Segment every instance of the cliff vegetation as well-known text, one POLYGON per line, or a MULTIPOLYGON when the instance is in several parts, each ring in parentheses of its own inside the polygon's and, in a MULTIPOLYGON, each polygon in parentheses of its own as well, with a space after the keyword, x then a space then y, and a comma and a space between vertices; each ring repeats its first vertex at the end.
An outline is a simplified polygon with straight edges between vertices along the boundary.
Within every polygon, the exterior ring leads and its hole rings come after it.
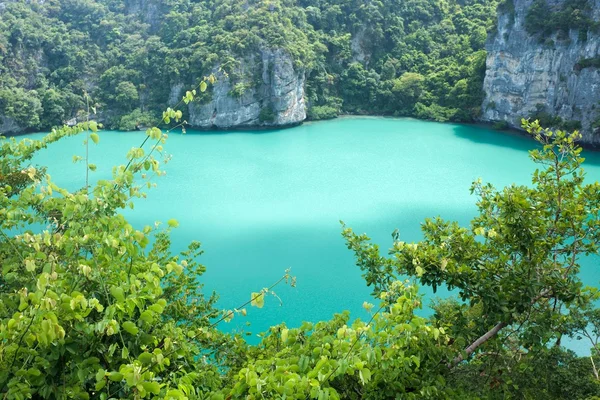
MULTIPOLYGON (((85 109, 87 94, 107 127, 126 129, 149 125, 166 105, 181 98, 179 88, 192 86, 201 78, 218 70, 225 74, 229 83, 226 96, 244 102, 243 93, 272 84, 271 80, 262 81, 261 60, 254 60, 264 51, 283 50, 292 61, 293 67, 306 91, 288 100, 296 103, 305 97, 309 118, 328 118, 343 113, 406 115, 438 120, 470 121, 478 116, 483 95, 482 84, 485 68, 484 44, 487 30, 494 24, 496 0, 383 0, 365 2, 356 0, 268 0, 170 1, 134 0, 123 2, 107 0, 52 0, 44 2, 4 1, 0 8, 0 114, 3 118, 0 131, 40 130, 60 125, 85 109)), ((300 116, 304 114, 302 103, 294 112, 300 116)), ((203 101, 210 101, 212 94, 209 90, 203 101)), ((259 101, 272 101, 261 95, 259 101)), ((254 118, 261 111, 251 112, 254 118)))

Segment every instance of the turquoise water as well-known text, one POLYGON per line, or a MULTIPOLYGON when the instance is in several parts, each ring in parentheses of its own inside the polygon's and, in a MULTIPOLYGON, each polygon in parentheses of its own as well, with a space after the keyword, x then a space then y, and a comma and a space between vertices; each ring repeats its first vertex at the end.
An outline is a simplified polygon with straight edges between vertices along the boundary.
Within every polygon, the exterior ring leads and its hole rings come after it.
MULTIPOLYGON (((235 307, 249 299, 250 293, 272 284, 290 267, 297 278, 297 288, 281 286, 275 290, 283 302, 269 296, 263 309, 249 308, 248 317, 237 317, 224 329, 245 330, 255 334, 282 320, 292 327, 305 320, 329 319, 332 314, 347 309, 355 317, 366 318, 362 303, 370 298, 370 289, 366 287, 341 236, 340 219, 360 233, 366 232, 385 250, 390 246, 393 229, 399 228, 402 240, 411 241, 420 239, 419 223, 425 218, 439 215, 466 224, 475 212, 475 197, 469 194, 470 182, 479 177, 498 186, 529 183, 534 166, 526 154, 535 144, 526 138, 496 132, 479 127, 428 122, 406 119, 362 118, 344 118, 276 131, 212 133, 189 131, 186 135, 172 134, 164 149, 174 157, 166 166, 167 176, 157 179, 157 188, 150 190, 148 198, 137 201, 135 213, 126 212, 132 224, 139 226, 175 218, 181 223, 172 236, 179 250, 192 240, 202 241, 205 252, 200 261, 209 268, 202 281, 208 290, 215 290, 221 295, 220 305, 225 308, 235 307)), ((47 166, 56 182, 72 189, 84 186, 84 165, 72 163, 72 155, 83 155, 82 136, 58 142, 37 157, 36 162, 47 166)), ((98 165, 94 178, 109 178, 112 165, 126 163, 125 154, 132 147, 141 144, 145 133, 101 132, 99 145, 90 146, 90 162, 98 165)), ((585 152, 589 179, 600 179, 600 154, 585 152)), ((600 274, 595 262, 587 259, 582 274, 586 284, 597 285, 600 274)))

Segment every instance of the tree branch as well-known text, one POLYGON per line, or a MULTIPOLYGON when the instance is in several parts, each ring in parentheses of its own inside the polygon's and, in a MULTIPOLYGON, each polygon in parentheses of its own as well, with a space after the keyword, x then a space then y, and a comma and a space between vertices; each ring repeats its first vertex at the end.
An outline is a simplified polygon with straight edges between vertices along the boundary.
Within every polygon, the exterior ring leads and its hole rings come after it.
POLYGON ((500 322, 487 332, 475 341, 465 349, 466 357, 461 354, 454 358, 448 365, 449 369, 455 366, 462 361, 467 358, 480 346, 498 334, 499 331, 509 324, 505 322, 500 322))
MULTIPOLYGON (((464 358, 462 353, 456 357, 450 362, 447 364, 448 368, 452 368, 462 361, 469 357, 475 350, 487 341, 497 335, 500 330, 509 325, 509 322, 500 322, 482 336, 480 337, 465 349, 466 356, 464 358)), ((539 299, 545 298, 552 294, 552 289, 545 289, 530 301, 532 307, 536 304, 539 299)))

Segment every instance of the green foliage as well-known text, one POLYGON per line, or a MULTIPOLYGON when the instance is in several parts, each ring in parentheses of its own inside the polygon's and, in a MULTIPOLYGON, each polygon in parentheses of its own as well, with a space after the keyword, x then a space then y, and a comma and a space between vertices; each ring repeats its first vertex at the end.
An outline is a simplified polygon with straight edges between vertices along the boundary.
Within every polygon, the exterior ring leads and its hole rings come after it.
POLYGON ((20 88, 16 88, 11 90, 5 89, 0 89, 0 115, 7 117, 13 120, 20 126, 25 129, 38 129, 41 123, 39 114, 42 112, 42 105, 37 92, 32 90, 28 92, 20 88))
POLYGON ((547 2, 547 0, 535 0, 527 12, 525 26, 528 32, 533 35, 538 35, 543 38, 558 31, 565 38, 570 30, 575 29, 580 31, 580 39, 585 40, 587 37, 587 30, 598 30, 598 23, 593 20, 592 7, 589 0, 573 0, 562 3, 561 8, 557 10, 553 9, 547 2))
POLYGON ((539 399, 573 399, 590 400, 600 395, 600 385, 594 375, 590 372, 593 367, 590 358, 577 357, 573 352, 554 346, 534 354, 530 354, 515 352, 518 356, 512 358, 499 356, 493 360, 477 360, 465 366, 461 366, 449 380, 450 385, 457 387, 475 397, 493 400, 510 398, 539 399), (493 374, 482 372, 491 370, 493 374), (493 366, 494 361, 497 365, 493 366))
POLYGON ((272 105, 268 104, 261 108, 259 115, 259 121, 262 123, 270 123, 274 122, 276 116, 274 111, 272 105))
MULTIPOLYGON (((74 397, 87 398, 95 391, 101 398, 138 396, 143 398, 172 391, 172 396, 205 392, 221 385, 216 367, 194 361, 200 353, 201 338, 189 339, 209 326, 214 298, 205 298, 198 283, 204 269, 194 259, 200 247, 196 242, 182 255, 170 255, 168 232, 149 226, 135 230, 118 212, 134 198, 143 196, 142 186, 133 179, 145 169, 161 176, 160 161, 135 151, 130 167, 115 168, 111 181, 100 181, 89 192, 85 189, 72 193, 58 187, 43 170, 25 164, 34 152, 61 138, 79 133, 88 126, 79 126, 55 131, 40 141, 3 140, 0 147, 0 185, 1 219, 0 259, 2 263, 2 283, 0 316, 1 353, 4 360, 0 369, 0 390, 9 398, 43 397, 58 398, 67 393, 74 397), (195 364, 195 370, 181 370, 181 365, 195 364)), ((160 133, 154 147, 161 145, 165 137, 160 133)), ((98 143, 98 135, 93 133, 89 136, 94 143, 98 143)))
MULTIPOLYGON (((375 294, 385 291, 400 276, 408 276, 436 291, 441 286, 456 290, 460 301, 442 304, 433 322, 443 327, 458 345, 457 354, 448 366, 459 366, 475 354, 477 360, 492 360, 497 357, 508 360, 522 352, 530 359, 525 368, 538 368, 532 365, 538 353, 548 351, 549 344, 560 343, 561 335, 574 333, 572 325, 576 320, 580 330, 588 327, 595 313, 583 318, 579 309, 594 308, 594 298, 587 295, 577 274, 581 257, 597 253, 600 239, 600 183, 585 183, 580 147, 574 145, 579 133, 543 130, 537 121, 532 123, 524 121, 523 126, 542 144, 543 148, 531 151, 531 159, 543 167, 534 172, 531 186, 512 185, 500 190, 477 180, 470 189, 478 198, 478 214, 467 228, 440 218, 428 219, 422 226, 424 239, 416 243, 404 243, 396 231, 389 257, 381 256, 378 246, 370 243, 367 235, 357 235, 347 228, 343 231, 349 248, 353 250, 367 283, 374 287, 375 294)), ((490 376, 503 385, 513 384, 507 377, 490 376)), ((598 385, 588 382, 584 387, 597 395, 598 385)), ((588 336, 593 339, 598 331, 592 331, 588 336)), ((560 391, 555 386, 553 390, 557 398, 560 391)), ((543 387, 545 381, 541 379, 536 382, 543 387)), ((591 342, 596 347, 597 337, 591 342)), ((495 360, 488 365, 497 365, 495 360)))
POLYGON ((316 65, 309 78, 307 91, 313 107, 331 104, 332 97, 343 99, 342 112, 405 115, 441 120, 449 119, 470 121, 477 117, 482 100, 482 84, 485 72, 485 53, 483 49, 487 29, 494 25, 497 1, 467 2, 442 2, 430 0, 415 0, 400 2, 385 0, 367 4, 348 0, 299 0, 305 10, 308 21, 314 28, 320 40, 328 49, 327 53, 317 54, 316 65), (418 93, 404 94, 398 84, 398 79, 410 73, 422 77, 418 93))
POLYGON ((545 111, 545 106, 542 104, 536 104, 536 111, 529 116, 530 119, 539 121, 540 125, 552 127, 562 129, 566 131, 571 131, 580 130, 582 126, 580 121, 572 120, 564 120, 560 117, 555 115, 550 114, 545 111))
MULTIPOLYGON (((17 120, 22 129, 46 129, 60 125, 86 109, 85 91, 97 102, 98 115, 108 128, 131 127, 132 113, 139 109, 156 115, 166 107, 173 88, 194 85, 198 78, 218 71, 229 76, 232 96, 239 97, 255 86, 262 74, 261 53, 264 49, 281 49, 291 56, 296 72, 306 72, 308 103, 315 107, 325 107, 310 113, 314 119, 332 116, 332 107, 343 113, 364 113, 406 115, 440 119, 440 112, 418 112, 414 106, 419 103, 432 110, 460 109, 451 119, 470 120, 476 117, 482 98, 484 43, 487 29, 494 24, 497 0, 442 2, 436 0, 378 1, 367 4, 353 0, 252 0, 193 1, 173 0, 165 2, 150 1, 147 9, 139 9, 132 3, 117 4, 111 0, 60 0, 49 2, 6 2, 0 15, 0 115, 17 120), (422 95, 416 100, 396 95, 392 90, 397 79, 407 73, 423 75, 422 95), (29 114, 13 115, 24 108, 29 114)), ((211 98, 210 89, 196 99, 203 104, 211 98)))
POLYGON ((455 108, 448 108, 435 104, 427 106, 422 103, 416 103, 415 108, 415 113, 417 117, 424 119, 428 119, 440 122, 444 122, 450 120, 454 120, 459 110, 455 108))
POLYGON ((340 113, 339 109, 329 106, 325 105, 323 106, 314 106, 309 108, 308 115, 308 119, 313 120, 323 120, 336 118, 340 113))
POLYGON ((515 6, 514 1, 516 0, 502 0, 498 5, 498 12, 507 14, 510 16, 511 20, 513 20, 515 15, 515 6))
POLYGON ((266 398, 329 398, 333 399, 348 398, 378 399, 393 396, 413 396, 418 393, 427 398, 447 398, 452 391, 445 386, 445 382, 440 373, 447 368, 439 362, 445 358, 448 338, 443 329, 431 328, 425 319, 414 314, 414 310, 420 307, 421 299, 415 286, 396 282, 385 295, 386 299, 370 321, 366 322, 358 320, 350 324, 348 313, 338 314, 330 321, 302 324, 300 328, 289 329, 284 325, 272 327, 259 347, 250 352, 248 363, 234 375, 232 394, 234 398, 257 398, 261 394, 266 398))
POLYGON ((558 127, 563 123, 562 118, 558 116, 552 115, 545 111, 545 106, 542 104, 537 104, 535 112, 528 116, 530 119, 539 121, 541 126, 558 127))
POLYGON ((425 89, 425 78, 422 74, 408 72, 403 74, 400 78, 394 80, 393 83, 392 92, 395 96, 400 106, 400 112, 406 114, 410 113, 412 108, 418 103, 425 89))
POLYGON ((242 82, 237 82, 233 87, 230 92, 230 96, 237 98, 242 97, 246 91, 247 91, 253 87, 248 83, 242 82))
POLYGON ((119 130, 129 131, 152 126, 157 120, 156 115, 150 112, 143 112, 139 109, 135 109, 130 113, 121 117, 118 127, 119 130))
POLYGON ((600 68, 600 57, 596 57, 592 58, 585 58, 580 60, 574 67, 576 71, 587 68, 600 68))
POLYGON ((510 126, 508 122, 503 120, 504 121, 499 121, 494 123, 493 126, 494 129, 501 130, 505 130, 509 128, 510 126))

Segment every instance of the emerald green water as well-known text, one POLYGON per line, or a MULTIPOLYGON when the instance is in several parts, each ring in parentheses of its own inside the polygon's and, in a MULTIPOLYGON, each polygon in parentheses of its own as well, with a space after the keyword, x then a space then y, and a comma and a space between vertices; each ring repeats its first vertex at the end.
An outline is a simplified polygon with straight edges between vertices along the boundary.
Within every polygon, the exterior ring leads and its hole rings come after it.
MULTIPOLYGON (((419 223, 425 218, 439 215, 466 224, 475 212, 475 198, 468 193, 471 182, 479 177, 498 186, 529 183, 534 166, 526 152, 536 144, 530 140, 477 127, 400 119, 368 118, 343 118, 275 131, 212 133, 189 131, 186 135, 172 134, 164 149, 174 157, 166 167, 167 176, 157 179, 158 187, 150 191, 147 199, 137 201, 135 212, 126 212, 133 225, 140 226, 174 218, 181 222, 173 237, 176 248, 181 249, 192 240, 202 241, 205 252, 200 261, 208 268, 203 280, 207 289, 220 293, 220 305, 225 308, 235 307, 249 299, 250 293, 274 283, 289 267, 297 278, 297 288, 282 286, 275 288, 284 305, 270 296, 263 309, 249 308, 247 318, 237 317, 224 329, 245 330, 255 334, 282 320, 292 327, 305 320, 329 319, 336 312, 350 309, 354 317, 366 318, 362 303, 370 298, 370 289, 366 287, 341 236, 340 219, 358 232, 366 232, 385 249, 389 247, 393 230, 398 227, 403 241, 420 239, 419 223)), ((72 163, 72 155, 83 155, 82 136, 57 143, 35 158, 37 163, 48 166, 55 181, 71 189, 84 186, 84 165, 72 163)), ((130 148, 141 144, 145 133, 102 132, 99 145, 90 146, 90 161, 98 165, 94 179, 109 178, 111 166, 126 163, 125 154, 130 148)), ((600 153, 584 152, 589 179, 600 179, 600 153)), ((595 260, 588 259, 581 274, 586 284, 597 285, 600 275, 595 260)), ((429 299, 433 295, 424 289, 429 299)))

